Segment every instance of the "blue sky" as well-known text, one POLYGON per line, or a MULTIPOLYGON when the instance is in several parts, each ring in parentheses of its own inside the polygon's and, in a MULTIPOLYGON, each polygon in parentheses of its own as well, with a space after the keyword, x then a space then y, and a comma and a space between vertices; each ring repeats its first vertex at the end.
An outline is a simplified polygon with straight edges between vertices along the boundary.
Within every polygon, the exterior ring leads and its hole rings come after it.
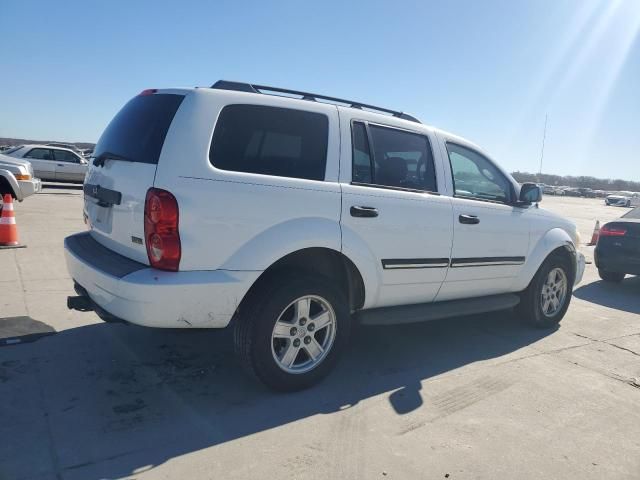
POLYGON ((3 0, 0 5, 0 136, 71 141, 96 141, 109 120, 128 99, 145 88, 175 86, 208 86, 218 79, 232 79, 318 92, 407 111, 429 123, 475 141, 509 170, 538 171, 545 112, 549 115, 543 172, 595 176, 640 180, 640 0, 601 0, 365 1, 325 0, 321 2, 179 1, 110 1, 106 2, 3 0))

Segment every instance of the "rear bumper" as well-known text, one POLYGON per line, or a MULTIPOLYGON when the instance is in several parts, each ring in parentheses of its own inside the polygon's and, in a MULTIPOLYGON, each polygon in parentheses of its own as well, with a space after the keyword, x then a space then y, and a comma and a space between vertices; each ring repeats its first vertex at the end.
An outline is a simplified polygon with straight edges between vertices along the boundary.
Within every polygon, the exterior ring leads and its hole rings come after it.
POLYGON ((617 254, 609 249, 596 248, 594 252, 594 261, 597 268, 609 272, 622 273, 634 275, 640 275, 640 257, 634 257, 623 254, 617 254))
POLYGON ((20 193, 21 197, 19 200, 23 200, 23 199, 41 191, 42 189, 42 184, 40 178, 34 178, 30 180, 19 180, 18 183, 20 189, 20 193))
POLYGON ((93 303, 112 316, 137 325, 162 328, 223 328, 228 325, 239 303, 261 272, 257 271, 203 271, 171 272, 161 271, 133 261, 107 249, 91 238, 87 232, 65 238, 65 255, 68 271, 75 282, 84 289, 93 303))

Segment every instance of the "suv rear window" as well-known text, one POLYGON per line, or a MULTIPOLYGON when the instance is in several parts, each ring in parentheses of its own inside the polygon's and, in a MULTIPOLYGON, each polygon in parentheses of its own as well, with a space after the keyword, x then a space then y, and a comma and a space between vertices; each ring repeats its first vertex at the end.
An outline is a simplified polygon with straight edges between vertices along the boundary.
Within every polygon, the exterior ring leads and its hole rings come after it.
POLYGON ((92 157, 98 157, 105 154, 116 156, 120 159, 142 163, 157 164, 168 129, 184 97, 183 95, 167 94, 152 94, 134 97, 122 108, 109 124, 96 145, 92 157))
POLYGON ((254 105, 229 105, 222 110, 215 129, 210 150, 210 161, 217 168, 231 171, 316 180, 324 180, 326 163, 328 135, 328 118, 322 114, 291 109, 254 105))

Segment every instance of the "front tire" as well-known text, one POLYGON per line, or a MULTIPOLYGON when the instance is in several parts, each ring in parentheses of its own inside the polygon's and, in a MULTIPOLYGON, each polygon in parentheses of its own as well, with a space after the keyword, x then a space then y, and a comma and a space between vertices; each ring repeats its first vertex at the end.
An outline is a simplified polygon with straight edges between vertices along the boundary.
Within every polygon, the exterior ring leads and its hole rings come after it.
POLYGON ((521 301, 516 310, 526 323, 537 328, 551 328, 557 326, 566 313, 572 297, 573 275, 571 265, 566 257, 558 255, 553 255, 545 260, 527 288, 521 295, 521 301))
POLYGON ((348 304, 342 292, 335 288, 335 283, 323 276, 295 273, 283 273, 270 277, 261 283, 242 304, 237 315, 234 336, 235 350, 244 367, 268 387, 278 391, 294 391, 307 388, 317 383, 331 371, 347 342, 350 331, 350 317, 348 304))
POLYGON ((606 271, 602 269, 598 269, 598 272, 601 279, 607 282, 619 283, 623 281, 625 274, 623 273, 614 272, 606 271))

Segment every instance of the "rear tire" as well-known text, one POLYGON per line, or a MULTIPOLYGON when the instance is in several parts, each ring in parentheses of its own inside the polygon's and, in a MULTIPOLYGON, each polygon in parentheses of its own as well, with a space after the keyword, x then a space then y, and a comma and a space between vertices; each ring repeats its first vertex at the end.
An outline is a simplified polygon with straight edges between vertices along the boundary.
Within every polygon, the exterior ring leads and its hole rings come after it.
POLYGON ((606 271, 602 269, 598 269, 598 272, 601 279, 607 282, 618 283, 622 282, 626 274, 623 273, 606 271))
POLYGON ((294 391, 307 388, 317 383, 331 371, 348 341, 351 322, 347 300, 330 279, 317 275, 284 272, 265 279, 243 302, 237 314, 234 335, 235 350, 243 366, 269 388, 279 391, 294 391))
POLYGON ((521 301, 516 310, 520 317, 528 324, 537 328, 552 328, 559 324, 566 313, 571 300, 573 283, 574 278, 571 266, 567 258, 559 255, 552 255, 545 260, 525 291, 521 295, 521 301))

